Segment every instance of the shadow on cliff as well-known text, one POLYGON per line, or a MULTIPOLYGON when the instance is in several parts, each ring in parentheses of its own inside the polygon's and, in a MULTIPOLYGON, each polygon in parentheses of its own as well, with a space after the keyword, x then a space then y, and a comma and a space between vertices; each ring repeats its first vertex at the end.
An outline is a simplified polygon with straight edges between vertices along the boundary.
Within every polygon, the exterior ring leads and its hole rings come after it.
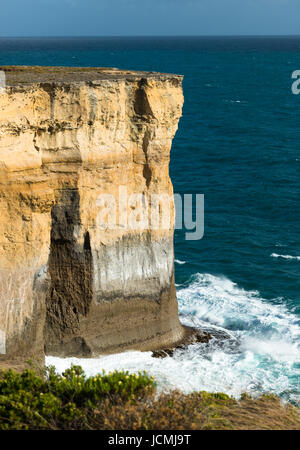
POLYGON ((80 228, 80 197, 77 189, 63 190, 56 205, 52 207, 51 215, 52 219, 50 252, 49 259, 49 273, 51 280, 50 286, 46 300, 46 321, 44 330, 45 344, 45 354, 61 352, 63 346, 63 353, 74 354, 81 356, 89 356, 91 352, 84 339, 77 335, 80 331, 80 320, 88 314, 92 299, 92 256, 89 231, 85 232, 83 246, 78 243, 77 233, 80 228))

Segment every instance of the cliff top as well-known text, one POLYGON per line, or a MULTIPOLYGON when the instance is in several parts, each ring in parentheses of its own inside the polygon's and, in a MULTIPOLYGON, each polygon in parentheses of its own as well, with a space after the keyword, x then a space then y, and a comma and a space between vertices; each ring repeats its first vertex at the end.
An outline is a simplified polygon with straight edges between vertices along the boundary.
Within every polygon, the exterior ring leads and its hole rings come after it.
POLYGON ((181 80, 183 77, 179 75, 154 72, 130 71, 122 70, 116 68, 98 67, 74 67, 28 66, 0 66, 0 71, 4 71, 6 75, 6 82, 7 86, 26 85, 44 83, 60 83, 67 84, 79 82, 92 82, 104 80, 110 80, 127 79, 131 81, 142 78, 167 79, 176 79, 181 80))

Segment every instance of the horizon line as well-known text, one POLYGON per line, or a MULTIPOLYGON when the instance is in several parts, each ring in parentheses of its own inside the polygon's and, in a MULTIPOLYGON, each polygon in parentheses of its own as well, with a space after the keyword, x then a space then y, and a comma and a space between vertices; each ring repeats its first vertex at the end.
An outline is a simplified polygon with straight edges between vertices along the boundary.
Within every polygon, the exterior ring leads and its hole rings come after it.
POLYGON ((261 37, 300 37, 300 33, 298 34, 220 34, 186 35, 182 34, 178 35, 118 35, 39 35, 17 36, 1 36, 0 34, 0 39, 36 39, 59 38, 122 38, 206 38, 204 37, 213 38, 233 38, 254 37, 252 38, 261 37))

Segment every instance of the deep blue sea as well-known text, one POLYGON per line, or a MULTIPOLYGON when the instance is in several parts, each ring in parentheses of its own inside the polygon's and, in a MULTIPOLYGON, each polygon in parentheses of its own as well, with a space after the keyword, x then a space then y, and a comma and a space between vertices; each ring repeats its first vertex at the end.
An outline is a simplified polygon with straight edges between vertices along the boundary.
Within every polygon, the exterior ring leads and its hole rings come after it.
MULTIPOLYGON (((185 241, 185 230, 175 232, 175 269, 180 315, 184 323, 225 332, 231 337, 225 341, 213 340, 209 345, 197 344, 185 350, 177 350, 173 358, 155 359, 148 353, 133 352, 80 362, 90 374, 106 369, 146 370, 157 378, 161 389, 177 387, 187 392, 197 389, 227 392, 237 397, 244 391, 256 394, 264 391, 276 393, 295 402, 300 399, 300 204, 299 200, 300 138, 300 96, 291 94, 292 72, 300 69, 300 37, 180 37, 174 38, 100 38, 0 39, 0 65, 36 65, 103 66, 183 74, 185 103, 182 117, 172 148, 170 170, 175 192, 205 194, 205 235, 200 241, 185 241)), ((48 363, 55 363, 60 371, 74 359, 61 360, 48 357, 48 363)))

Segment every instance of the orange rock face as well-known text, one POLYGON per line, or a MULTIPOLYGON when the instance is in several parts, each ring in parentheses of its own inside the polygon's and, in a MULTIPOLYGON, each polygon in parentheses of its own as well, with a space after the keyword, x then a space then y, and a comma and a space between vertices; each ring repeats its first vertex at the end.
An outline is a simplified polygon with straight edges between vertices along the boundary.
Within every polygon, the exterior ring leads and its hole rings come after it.
POLYGON ((0 362, 42 356, 45 349, 48 354, 62 355, 91 356, 128 349, 153 349, 179 342, 185 333, 178 320, 176 293, 174 285, 173 240, 174 209, 171 201, 169 226, 153 227, 149 217, 142 221, 140 217, 151 209, 152 196, 161 195, 172 197, 173 190, 169 175, 169 161, 171 145, 182 110, 183 98, 180 75, 120 71, 115 69, 45 68, 7 67, 0 69, 5 71, 7 86, 0 97, 0 362), (114 214, 108 209, 105 223, 105 197, 114 198, 114 214), (135 203, 133 193, 142 198, 142 206, 135 203), (115 226, 111 226, 110 218, 115 220, 115 226))

